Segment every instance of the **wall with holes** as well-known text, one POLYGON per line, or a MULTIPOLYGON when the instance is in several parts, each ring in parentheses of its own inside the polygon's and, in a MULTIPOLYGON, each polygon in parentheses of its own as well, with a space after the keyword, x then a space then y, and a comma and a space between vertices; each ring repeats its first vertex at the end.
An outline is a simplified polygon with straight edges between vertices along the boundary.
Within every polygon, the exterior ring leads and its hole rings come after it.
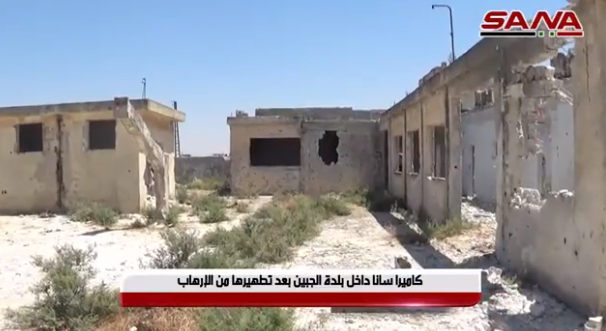
POLYGON ((319 194, 331 192, 345 192, 366 189, 373 189, 378 183, 382 177, 380 173, 380 157, 378 122, 349 120, 349 121, 328 120, 303 122, 302 129, 302 158, 303 164, 301 171, 302 191, 311 194, 319 194))
MULTIPOLYGON (((541 155, 527 155, 523 161, 522 187, 540 190, 544 184, 546 191, 573 190, 574 176, 574 152, 573 115, 572 106, 561 101, 551 112, 548 118, 548 134, 544 135, 544 144, 543 148, 545 160, 543 161, 541 155)), ((474 196, 482 202, 492 204, 496 203, 496 180, 497 176, 496 163, 497 150, 496 146, 497 138, 494 107, 469 111, 463 114, 462 119, 463 132, 462 136, 463 150, 462 164, 463 170, 463 196, 474 196)))
POLYGON ((257 117, 231 118, 227 120, 230 127, 230 172, 232 192, 237 195, 266 194, 273 194, 281 192, 302 192, 308 194, 322 194, 332 192, 343 192, 373 188, 381 182, 380 167, 380 155, 378 121, 346 119, 305 120, 289 117, 255 116, 257 117), (251 140, 255 138, 300 138, 300 166, 251 166, 251 140))

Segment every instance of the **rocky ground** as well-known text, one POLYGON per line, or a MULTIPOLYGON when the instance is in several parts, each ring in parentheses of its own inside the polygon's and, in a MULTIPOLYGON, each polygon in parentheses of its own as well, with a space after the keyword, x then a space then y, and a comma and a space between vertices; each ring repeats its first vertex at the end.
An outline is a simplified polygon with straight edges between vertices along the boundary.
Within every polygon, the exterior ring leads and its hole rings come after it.
MULTIPOLYGON (((493 257, 495 221, 493 213, 478 208, 466 202, 462 209, 465 217, 480 224, 477 228, 459 236, 428 244, 402 244, 400 234, 393 230, 403 226, 388 214, 372 214, 358 208, 353 215, 325 222, 320 236, 299 248, 294 259, 286 264, 267 268, 374 268, 393 268, 393 256, 407 256, 416 268, 466 267, 487 269, 489 275, 483 304, 469 308, 421 310, 403 309, 386 311, 334 310, 326 308, 313 308, 297 309, 301 325, 311 326, 311 330, 451 331, 476 330, 530 331, 537 330, 564 331, 582 330, 584 319, 534 286, 516 282, 513 278, 504 276, 493 257)), ((138 268, 148 252, 160 244, 158 229, 127 229, 130 219, 122 220, 124 230, 103 231, 92 226, 71 222, 62 216, 47 217, 23 216, 14 217, 0 216, 0 309, 17 307, 33 301, 28 289, 39 277, 37 270, 31 266, 31 257, 35 255, 50 256, 54 245, 69 243, 79 247, 94 246, 98 256, 94 265, 99 272, 98 280, 117 286, 123 273, 128 270, 138 268)), ((220 224, 203 225, 184 215, 183 224, 202 233, 217 226, 237 226, 243 215, 234 215, 232 221, 220 224)), ((252 203, 255 208, 270 200, 261 196, 252 203)))

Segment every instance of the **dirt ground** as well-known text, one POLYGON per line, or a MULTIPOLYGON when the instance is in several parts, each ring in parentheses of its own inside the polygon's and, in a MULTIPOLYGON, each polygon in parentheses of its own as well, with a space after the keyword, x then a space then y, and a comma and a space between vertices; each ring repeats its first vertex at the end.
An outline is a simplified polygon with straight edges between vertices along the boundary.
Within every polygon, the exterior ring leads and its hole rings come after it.
MULTIPOLYGON (((392 269, 394 256, 407 256, 413 264, 413 268, 444 268, 451 267, 482 268, 488 270, 488 280, 484 287, 485 300, 482 304, 469 308, 445 309, 406 309, 376 310, 313 308, 297 308, 300 324, 315 330, 445 331, 490 330, 528 331, 537 330, 564 331, 582 330, 584 319, 534 286, 521 286, 503 275, 493 256, 495 224, 494 214, 465 203, 462 208, 464 216, 481 225, 472 231, 443 241, 426 244, 403 245, 393 234, 394 217, 387 213, 372 214, 358 207, 352 215, 324 222, 322 233, 313 240, 300 247, 292 261, 281 265, 264 266, 268 268, 304 268, 335 269, 345 268, 392 269)), ((30 303, 33 299, 28 290, 41 276, 31 264, 31 257, 35 255, 49 256, 53 253, 52 246, 69 243, 77 247, 93 246, 98 255, 94 265, 99 273, 97 279, 117 287, 124 271, 139 268, 146 258, 146 254, 161 243, 158 228, 128 229, 128 225, 138 216, 134 215, 119 221, 123 229, 104 231, 98 227, 69 221, 65 216, 40 217, 36 216, 0 216, 0 309, 15 308, 30 303)), ((195 218, 183 215, 180 225, 197 231, 201 234, 218 226, 227 227, 235 226, 247 215, 230 212, 231 221, 217 224, 200 224, 195 218)), ((251 201, 251 212, 272 199, 268 197, 259 197, 251 201)))

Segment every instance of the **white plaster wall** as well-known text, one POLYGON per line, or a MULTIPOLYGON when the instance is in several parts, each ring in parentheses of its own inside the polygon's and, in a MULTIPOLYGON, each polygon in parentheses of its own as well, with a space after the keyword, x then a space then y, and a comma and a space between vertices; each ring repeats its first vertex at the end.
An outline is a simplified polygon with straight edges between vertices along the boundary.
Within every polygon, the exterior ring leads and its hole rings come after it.
POLYGON ((574 191, 574 123, 572 106, 566 103, 560 103, 557 108, 551 120, 551 157, 552 161, 550 165, 552 177, 552 191, 567 190, 574 191))
MULTIPOLYGON (((496 131, 493 108, 486 109, 469 111, 462 115, 463 173, 463 195, 470 196, 475 194, 478 199, 484 202, 496 203, 496 170, 495 155, 496 131), (475 193, 472 189, 472 146, 475 146, 475 193)), ((557 108, 553 112, 551 118, 551 132, 550 141, 546 143, 546 166, 547 180, 551 179, 551 185, 552 191, 567 190, 573 190, 574 176, 574 151, 573 116, 572 107, 566 103, 559 103, 557 108)), ((522 187, 539 189, 540 167, 541 158, 535 155, 531 155, 523 160, 523 165, 522 187)))
POLYGON ((476 195, 478 199, 488 202, 492 202, 496 201, 496 165, 495 161, 496 153, 495 149, 496 137, 496 133, 494 121, 494 113, 492 108, 487 109, 467 112, 462 115, 462 140, 463 158, 462 162, 463 170, 462 174, 463 188, 463 194, 467 196, 476 195), (475 193, 472 187, 473 178, 472 169, 472 146, 475 146, 475 193))

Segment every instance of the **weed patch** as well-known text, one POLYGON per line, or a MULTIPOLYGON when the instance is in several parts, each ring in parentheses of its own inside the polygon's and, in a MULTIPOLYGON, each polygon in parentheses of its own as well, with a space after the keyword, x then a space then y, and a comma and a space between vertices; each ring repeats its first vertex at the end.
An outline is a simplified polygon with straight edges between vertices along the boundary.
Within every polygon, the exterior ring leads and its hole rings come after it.
POLYGON ((96 202, 79 202, 69 208, 69 216, 71 220, 75 222, 90 223, 109 228, 117 223, 118 219, 118 213, 114 210, 96 202))
POLYGON ((228 180, 224 178, 212 177, 204 178, 195 179, 187 185, 187 189, 198 190, 202 190, 215 191, 219 193, 224 193, 229 190, 229 184, 228 180))
POLYGON ((228 221, 229 219, 224 208, 216 205, 210 205, 206 212, 201 212, 199 215, 200 222, 205 223, 216 223, 228 221))
POLYGON ((467 231, 478 227, 478 224, 473 223, 463 218, 455 218, 457 219, 452 219, 441 222, 437 222, 431 221, 421 222, 419 225, 428 238, 432 238, 434 239, 441 240, 461 234, 467 231))
POLYGON ((177 185, 176 187, 176 191, 175 193, 176 199, 179 203, 184 204, 188 202, 189 198, 189 194, 186 187, 182 185, 177 185))
MULTIPOLYGON (((179 222, 180 216, 185 210, 182 206, 178 205, 171 205, 168 209, 166 213, 164 220, 163 218, 164 223, 168 226, 174 226, 179 222)), ((155 207, 151 206, 147 206, 143 208, 142 213, 146 220, 146 224, 150 225, 156 222, 156 211, 155 207)))
POLYGON ((192 200, 191 205, 192 203, 192 208, 194 213, 199 214, 210 210, 216 208, 222 209, 227 207, 227 203, 224 198, 216 194, 212 193, 207 195, 199 196, 192 200))

